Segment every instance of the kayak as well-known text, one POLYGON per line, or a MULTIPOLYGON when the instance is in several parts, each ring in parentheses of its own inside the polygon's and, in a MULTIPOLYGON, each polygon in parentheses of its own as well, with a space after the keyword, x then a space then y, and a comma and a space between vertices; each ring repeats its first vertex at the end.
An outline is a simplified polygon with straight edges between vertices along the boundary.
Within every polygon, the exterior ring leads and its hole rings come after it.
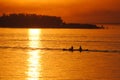
POLYGON ((81 49, 83 50, 77 49, 65 49, 64 47, 63 51, 80 51, 80 52, 84 51, 88 51, 88 49, 81 49))

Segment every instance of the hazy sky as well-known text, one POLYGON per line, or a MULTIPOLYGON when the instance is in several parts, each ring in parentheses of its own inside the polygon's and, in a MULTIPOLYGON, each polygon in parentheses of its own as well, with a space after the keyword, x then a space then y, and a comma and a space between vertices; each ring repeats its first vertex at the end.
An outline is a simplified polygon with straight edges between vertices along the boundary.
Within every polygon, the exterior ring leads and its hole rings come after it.
POLYGON ((46 15, 50 15, 61 16, 64 21, 67 22, 71 22, 88 23, 120 23, 120 0, 0 0, 0 14, 5 13, 33 13, 46 15))

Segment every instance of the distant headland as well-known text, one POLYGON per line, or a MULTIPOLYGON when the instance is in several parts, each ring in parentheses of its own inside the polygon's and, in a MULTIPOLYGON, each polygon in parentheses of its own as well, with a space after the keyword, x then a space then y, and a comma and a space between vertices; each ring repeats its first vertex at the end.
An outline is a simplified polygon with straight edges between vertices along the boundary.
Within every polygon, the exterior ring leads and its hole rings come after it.
POLYGON ((66 23, 60 18, 62 17, 52 16, 45 15, 29 14, 8 14, 10 15, 2 14, 4 15, 0 16, 0 27, 5 28, 67 28, 74 29, 72 28, 85 29, 99 29, 104 28, 102 25, 101 27, 93 24, 88 24, 72 23, 66 23))

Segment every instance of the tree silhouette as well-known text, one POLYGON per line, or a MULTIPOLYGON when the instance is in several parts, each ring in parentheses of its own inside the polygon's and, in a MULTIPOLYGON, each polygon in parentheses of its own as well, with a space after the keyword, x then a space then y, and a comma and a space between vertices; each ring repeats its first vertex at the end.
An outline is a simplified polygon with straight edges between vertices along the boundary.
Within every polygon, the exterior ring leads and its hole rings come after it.
POLYGON ((52 16, 45 15, 29 14, 25 14, 19 13, 21 14, 10 14, 8 15, 4 14, 1 16, 0 17, 0 26, 3 27, 19 28, 93 28, 91 29, 96 28, 101 28, 96 26, 97 25, 87 24, 71 23, 67 23, 67 24, 64 22, 63 21, 61 18, 62 17, 52 16))

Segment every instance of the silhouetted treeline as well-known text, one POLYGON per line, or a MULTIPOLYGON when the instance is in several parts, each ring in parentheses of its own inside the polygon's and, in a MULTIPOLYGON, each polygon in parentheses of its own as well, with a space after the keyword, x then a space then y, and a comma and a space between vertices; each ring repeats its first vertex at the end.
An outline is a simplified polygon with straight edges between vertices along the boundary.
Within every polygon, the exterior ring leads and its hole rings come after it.
POLYGON ((60 18, 62 17, 52 16, 43 15, 29 14, 8 14, 10 15, 2 14, 4 15, 0 16, 0 26, 3 27, 19 28, 100 28, 95 25, 90 24, 86 24, 72 23, 65 24, 67 23, 64 23, 62 19, 60 18))
POLYGON ((1 16, 0 19, 0 26, 9 27, 7 26, 12 27, 25 27, 29 26, 27 27, 32 26, 39 26, 44 27, 49 26, 47 27, 54 26, 52 27, 59 26, 63 23, 63 22, 61 18, 60 17, 52 16, 39 15, 33 14, 13 14, 5 15, 5 14, 1 16))

